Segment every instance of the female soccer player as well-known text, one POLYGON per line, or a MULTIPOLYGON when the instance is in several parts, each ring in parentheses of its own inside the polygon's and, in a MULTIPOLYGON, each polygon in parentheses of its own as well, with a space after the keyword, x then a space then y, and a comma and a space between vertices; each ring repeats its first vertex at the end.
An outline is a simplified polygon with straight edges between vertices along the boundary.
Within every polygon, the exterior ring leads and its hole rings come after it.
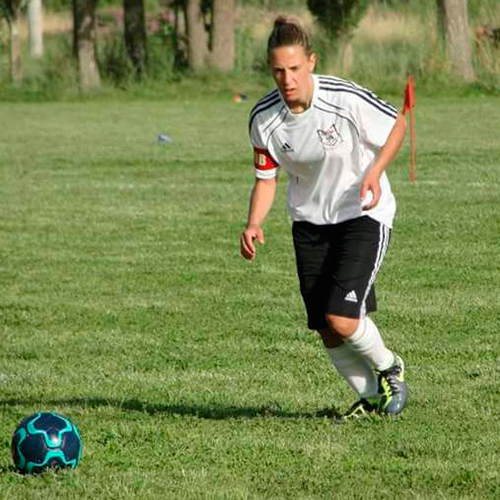
POLYGON ((358 395, 359 400, 341 417, 342 421, 375 413, 395 415, 403 410, 407 397, 403 359, 386 347, 377 327, 367 314, 376 310, 374 281, 387 249, 396 205, 385 170, 400 148, 405 135, 405 120, 397 110, 364 88, 339 78, 314 74, 316 55, 312 52, 307 34, 296 21, 280 16, 276 20, 268 41, 268 56, 271 72, 277 87, 259 100, 251 111, 249 128, 255 156, 255 184, 251 194, 247 224, 240 239, 241 255, 250 261, 256 257, 255 240, 264 244, 262 225, 274 201, 279 169, 285 169, 289 177, 288 206, 293 222, 292 231, 301 293, 306 307, 309 328, 318 332, 335 368, 358 395))

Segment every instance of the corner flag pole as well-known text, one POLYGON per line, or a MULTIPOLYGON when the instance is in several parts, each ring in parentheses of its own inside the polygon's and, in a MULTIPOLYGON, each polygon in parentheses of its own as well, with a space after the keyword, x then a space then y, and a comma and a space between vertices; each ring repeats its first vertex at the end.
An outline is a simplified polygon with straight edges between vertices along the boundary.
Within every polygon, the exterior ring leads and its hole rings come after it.
POLYGON ((410 117, 410 180, 413 186, 415 185, 416 179, 416 132, 415 115, 413 109, 415 105, 415 88, 413 76, 408 76, 405 91, 403 110, 404 115, 408 110, 410 117))

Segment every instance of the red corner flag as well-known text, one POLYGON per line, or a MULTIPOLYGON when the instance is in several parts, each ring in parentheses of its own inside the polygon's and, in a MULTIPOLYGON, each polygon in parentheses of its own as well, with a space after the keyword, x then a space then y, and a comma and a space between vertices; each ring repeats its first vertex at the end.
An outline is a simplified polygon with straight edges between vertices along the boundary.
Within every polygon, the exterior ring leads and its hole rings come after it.
POLYGON ((402 113, 405 114, 409 111, 410 119, 410 180, 413 186, 415 185, 416 179, 416 137, 415 114, 413 110, 415 103, 415 91, 414 80, 412 76, 408 76, 407 83, 405 88, 404 103, 402 113))
POLYGON ((415 105, 415 93, 414 80, 412 76, 408 76, 407 83, 405 89, 404 101, 403 110, 403 114, 412 109, 415 105))

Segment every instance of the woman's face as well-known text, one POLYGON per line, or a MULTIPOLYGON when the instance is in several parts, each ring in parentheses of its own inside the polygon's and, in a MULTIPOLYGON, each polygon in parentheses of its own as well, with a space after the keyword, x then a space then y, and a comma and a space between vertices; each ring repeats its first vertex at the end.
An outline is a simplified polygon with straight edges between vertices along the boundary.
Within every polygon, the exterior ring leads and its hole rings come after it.
POLYGON ((286 103, 291 110, 295 112, 300 112, 305 110, 309 106, 312 96, 314 87, 311 75, 314 69, 316 61, 315 53, 307 56, 302 45, 292 45, 279 47, 271 50, 269 59, 271 71, 276 84, 286 103))

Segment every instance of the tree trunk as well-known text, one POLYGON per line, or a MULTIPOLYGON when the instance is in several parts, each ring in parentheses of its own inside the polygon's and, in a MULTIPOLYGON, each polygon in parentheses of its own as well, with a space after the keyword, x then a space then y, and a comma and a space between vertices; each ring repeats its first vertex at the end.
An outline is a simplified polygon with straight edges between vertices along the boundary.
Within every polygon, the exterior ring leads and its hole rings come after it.
POLYGON ((10 35, 10 76, 13 83, 17 84, 21 84, 23 80, 22 48, 20 32, 20 19, 18 13, 15 16, 11 17, 8 23, 10 35))
POLYGON ((73 0, 73 17, 74 21, 73 32, 73 50, 78 62, 78 67, 80 87, 83 92, 88 91, 100 87, 101 81, 96 56, 96 40, 95 17, 95 12, 97 0, 73 0))
POLYGON ((29 0, 28 7, 28 11, 29 39, 30 53, 33 58, 39 58, 43 56, 43 28, 42 5, 42 0, 29 0))
POLYGON ((235 0, 213 0, 213 37, 211 61, 212 66, 216 69, 223 72, 230 72, 234 69, 235 55, 235 41, 234 37, 235 27, 235 0))
POLYGON ((187 65, 187 59, 188 47, 186 31, 187 22, 185 5, 178 1, 173 3, 174 13, 174 28, 172 33, 174 52, 174 69, 185 69, 187 65))
POLYGON ((466 82, 471 82, 475 80, 475 75, 472 63, 471 40, 468 18, 467 7, 467 0, 437 0, 438 14, 438 23, 441 27, 445 36, 448 53, 451 61, 454 74, 463 78, 466 82))
POLYGON ((201 8, 201 0, 187 0, 186 11, 188 46, 188 63, 190 68, 196 72, 202 71, 206 68, 206 64, 208 55, 208 37, 201 8))
POLYGON ((16 84, 22 83, 23 77, 22 50, 20 23, 22 0, 4 0, 2 5, 9 32, 9 69, 11 81, 16 84))
POLYGON ((123 0, 124 16, 124 20, 125 42, 128 55, 134 67, 135 73, 137 77, 141 77, 146 72, 148 63, 147 42, 145 22, 144 0, 123 0))

